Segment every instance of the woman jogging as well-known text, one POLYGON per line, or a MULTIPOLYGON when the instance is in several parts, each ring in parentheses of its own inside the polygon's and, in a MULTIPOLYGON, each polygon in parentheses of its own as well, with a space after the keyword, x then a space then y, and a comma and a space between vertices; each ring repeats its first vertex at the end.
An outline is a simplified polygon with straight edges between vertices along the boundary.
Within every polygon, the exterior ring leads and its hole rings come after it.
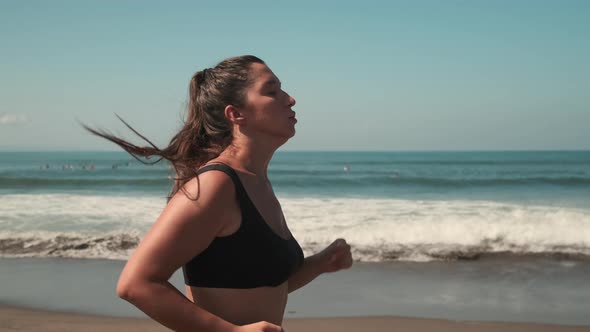
POLYGON ((176 175, 166 207, 133 253, 121 274, 117 287, 117 294, 134 305, 158 322, 175 331, 225 331, 229 332, 280 331, 289 293, 305 285, 321 274, 347 268, 352 265, 350 246, 339 238, 319 253, 304 258, 301 248, 289 230, 281 208, 267 176, 267 168, 275 151, 295 135, 295 100, 282 89, 280 81, 263 61, 253 55, 225 59, 214 67, 197 72, 190 81, 188 110, 183 126, 166 148, 160 149, 142 136, 151 146, 139 147, 105 132, 86 127, 92 133, 112 141, 136 157, 158 156, 171 162, 176 175), (167 281, 178 268, 183 268, 186 290, 186 297, 167 281))

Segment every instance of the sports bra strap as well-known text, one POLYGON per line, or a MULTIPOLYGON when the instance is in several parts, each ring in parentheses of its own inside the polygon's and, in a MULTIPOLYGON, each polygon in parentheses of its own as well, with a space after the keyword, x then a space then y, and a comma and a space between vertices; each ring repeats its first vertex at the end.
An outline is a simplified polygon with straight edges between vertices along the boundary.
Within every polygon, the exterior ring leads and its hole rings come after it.
POLYGON ((233 182, 237 192, 240 202, 244 198, 245 190, 237 174, 234 169, 223 163, 217 162, 205 166, 201 168, 197 171, 197 174, 200 174, 210 170, 218 170, 223 172, 230 176, 233 182))

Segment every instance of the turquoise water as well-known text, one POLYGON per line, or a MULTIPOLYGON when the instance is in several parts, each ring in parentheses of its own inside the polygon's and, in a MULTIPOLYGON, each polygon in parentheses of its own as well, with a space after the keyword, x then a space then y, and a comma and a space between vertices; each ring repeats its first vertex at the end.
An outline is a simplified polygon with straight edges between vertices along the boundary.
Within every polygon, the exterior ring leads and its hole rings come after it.
MULTIPOLYGON (((308 254, 330 242, 334 236, 344 237, 355 246, 353 254, 357 260, 370 261, 403 260, 417 261, 473 259, 487 253, 532 254, 590 257, 590 151, 512 151, 508 152, 277 152, 269 167, 269 177, 280 200, 291 230, 308 254)), ((124 259, 163 209, 173 175, 166 161, 147 167, 124 152, 0 152, 0 256, 55 256, 124 259)))
MULTIPOLYGON (((582 207, 590 204, 590 152, 277 152, 269 168, 269 174, 275 190, 286 195, 344 197, 427 198, 433 197, 462 198, 479 198, 519 200, 526 199, 580 203, 582 207)), ((9 153, 0 153, 0 189, 2 193, 43 193, 62 192, 111 193, 144 193, 160 196, 166 194, 171 184, 168 176, 172 175, 165 160, 153 166, 143 165, 124 152, 77 152, 9 153), (94 165, 94 170, 89 170, 90 165, 94 165), (47 164, 47 169, 40 168, 47 164)))

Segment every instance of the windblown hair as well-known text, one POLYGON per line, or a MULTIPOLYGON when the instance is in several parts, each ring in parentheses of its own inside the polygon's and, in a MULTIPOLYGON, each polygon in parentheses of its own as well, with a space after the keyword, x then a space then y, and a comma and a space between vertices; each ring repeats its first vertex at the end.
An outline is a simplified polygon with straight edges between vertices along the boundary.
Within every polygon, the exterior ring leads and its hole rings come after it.
MULTIPOLYGON (((152 165, 159 162, 163 159, 170 161, 176 174, 172 188, 167 197, 168 202, 180 189, 188 197, 187 192, 182 188, 191 178, 196 177, 198 168, 210 160, 216 157, 231 144, 233 136, 232 127, 224 114, 224 110, 227 105, 242 106, 246 103, 246 88, 252 84, 252 79, 250 75, 250 68, 253 63, 265 64, 262 60, 252 55, 247 55, 225 59, 212 68, 204 69, 194 74, 189 84, 189 100, 185 119, 181 129, 173 137, 168 146, 163 149, 159 148, 124 121, 121 117, 117 116, 130 130, 147 142, 151 146, 137 146, 128 142, 105 131, 94 129, 82 124, 84 128, 93 134, 104 138, 118 145, 139 161, 145 164, 152 165), (138 157, 144 157, 149 160, 153 155, 160 158, 152 162, 146 162, 138 157)), ((198 199, 199 192, 194 200, 198 199)))

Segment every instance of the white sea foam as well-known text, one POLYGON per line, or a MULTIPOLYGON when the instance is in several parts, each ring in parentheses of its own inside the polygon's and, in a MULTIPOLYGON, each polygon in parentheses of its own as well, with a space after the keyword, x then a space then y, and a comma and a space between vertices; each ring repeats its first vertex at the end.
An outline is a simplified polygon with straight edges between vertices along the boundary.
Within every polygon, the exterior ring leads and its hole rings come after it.
POLYGON ((579 209, 515 204, 483 201, 421 201, 382 199, 287 199, 282 204, 293 233, 307 249, 316 250, 328 244, 336 237, 346 238, 352 246, 357 259, 375 261, 391 259, 428 260, 439 258, 468 257, 482 253, 511 252, 516 254, 561 253, 590 255, 590 211, 579 209))
POLYGON ((165 199, 151 196, 147 197, 111 196, 89 195, 58 194, 24 194, 20 195, 0 195, 0 229, 4 231, 16 231, 20 232, 37 231, 66 232, 75 231, 89 233, 128 230, 138 230, 145 231, 165 206, 165 199))
POLYGON ((0 257, 57 257, 80 258, 96 258, 126 260, 139 242, 141 235, 137 232, 132 231, 129 233, 108 233, 101 235, 94 235, 74 233, 36 232, 31 232, 21 233, 17 235, 4 232, 0 232, 0 257))
MULTIPOLYGON (((352 245, 354 259, 365 261, 403 260, 420 261, 443 259, 477 258, 481 254, 507 252, 520 255, 533 254, 562 254, 590 256, 590 210, 567 207, 529 205, 486 201, 429 201, 384 199, 324 198, 297 198, 285 197, 280 199, 290 229, 308 255, 319 251, 337 238, 344 238, 352 245)), ((125 259, 132 248, 157 218, 165 204, 165 199, 156 197, 92 196, 60 194, 41 195, 0 195, 0 256, 56 256, 125 259)))

